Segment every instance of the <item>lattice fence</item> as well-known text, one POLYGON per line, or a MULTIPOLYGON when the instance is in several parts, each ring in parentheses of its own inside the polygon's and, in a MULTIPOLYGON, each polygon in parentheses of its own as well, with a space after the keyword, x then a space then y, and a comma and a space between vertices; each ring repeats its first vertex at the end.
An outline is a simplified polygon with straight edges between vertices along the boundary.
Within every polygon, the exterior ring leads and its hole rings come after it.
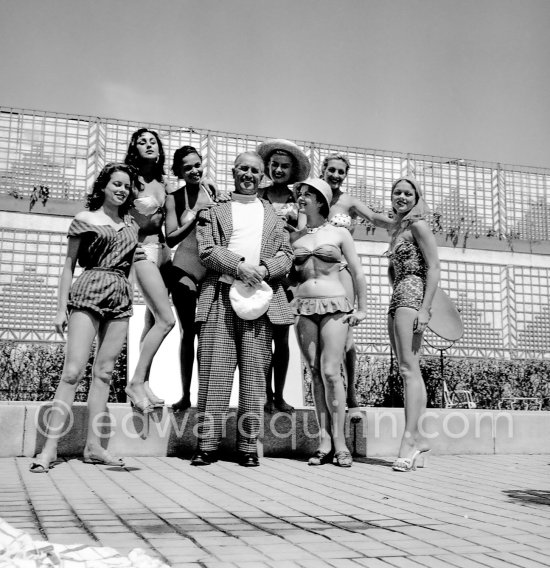
MULTIPOLYGON (((461 233, 471 236, 544 240, 549 239, 549 202, 550 170, 374 150, 296 141, 311 159, 314 173, 319 173, 322 160, 329 152, 340 151, 348 155, 352 163, 347 182, 347 189, 373 207, 383 209, 388 207, 388 190, 393 180, 406 173, 412 173, 422 182, 427 200, 431 206, 442 231, 451 234, 461 233)), ((123 160, 132 132, 143 126, 155 129, 163 141, 167 158, 167 174, 174 150, 182 145, 190 144, 200 148, 205 159, 206 171, 222 187, 231 185, 230 168, 236 155, 243 150, 255 149, 262 138, 250 135, 242 135, 158 124, 142 123, 102 118, 66 115, 0 107, 0 194, 28 197, 35 187, 48 186, 51 198, 82 200, 99 170, 108 161, 123 160)))

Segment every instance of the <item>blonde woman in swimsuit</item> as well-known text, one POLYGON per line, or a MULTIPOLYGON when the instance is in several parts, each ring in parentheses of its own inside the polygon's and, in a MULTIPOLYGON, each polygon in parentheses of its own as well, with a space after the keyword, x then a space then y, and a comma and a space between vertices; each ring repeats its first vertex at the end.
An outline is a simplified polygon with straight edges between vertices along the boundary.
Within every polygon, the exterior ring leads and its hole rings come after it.
POLYGON ((348 231, 330 224, 327 219, 332 198, 332 191, 327 183, 318 178, 306 180, 297 186, 299 211, 306 216, 306 226, 290 235, 295 258, 293 267, 297 284, 291 306, 296 317, 296 331, 301 351, 311 373, 315 406, 319 427, 320 437, 318 451, 309 459, 309 465, 316 466, 331 462, 341 467, 352 467, 352 457, 346 445, 344 432, 346 396, 341 374, 341 365, 348 329, 366 318, 366 284, 359 258, 355 250, 353 239, 348 231), (358 310, 354 311, 353 304, 347 297, 345 288, 339 276, 340 265, 343 260, 347 262, 358 300, 358 310))
POLYGON ((132 135, 125 162, 135 168, 139 175, 138 192, 131 214, 139 226, 139 247, 134 266, 137 283, 147 306, 145 321, 140 343, 140 353, 133 377, 126 387, 126 394, 137 410, 144 413, 150 412, 156 407, 165 404, 151 390, 148 379, 153 359, 163 341, 175 324, 166 284, 170 266, 170 251, 166 244, 162 229, 164 221, 166 196, 168 192, 168 186, 164 173, 165 156, 162 144, 157 133, 146 128, 141 128, 132 135))
POLYGON ((390 261, 389 274, 393 289, 388 315, 388 328, 391 344, 399 365, 399 372, 404 384, 405 414, 405 428, 397 459, 392 466, 394 471, 407 472, 416 469, 417 460, 429 449, 428 441, 421 435, 419 424, 426 409, 426 390, 422 377, 419 363, 423 334, 431 317, 431 304, 439 282, 440 268, 435 238, 426 220, 429 210, 422 196, 420 185, 413 177, 403 177, 393 183, 391 196, 392 208, 395 215, 391 230, 391 242, 388 256, 390 261))
MULTIPOLYGON (((350 162, 344 154, 335 153, 326 156, 322 163, 321 178, 329 184, 333 193, 329 214, 329 221, 332 225, 345 228, 353 235, 357 222, 357 217, 361 217, 371 222, 376 218, 382 218, 357 198, 343 191, 342 185, 346 178, 350 167, 350 162)), ((355 390, 356 350, 353 335, 353 331, 350 327, 348 334, 345 350, 345 366, 347 386, 347 404, 351 422, 359 422, 362 416, 359 409, 355 390)), ((346 295, 353 304, 356 296, 351 275, 343 264, 340 274, 341 280, 346 289, 346 295)))

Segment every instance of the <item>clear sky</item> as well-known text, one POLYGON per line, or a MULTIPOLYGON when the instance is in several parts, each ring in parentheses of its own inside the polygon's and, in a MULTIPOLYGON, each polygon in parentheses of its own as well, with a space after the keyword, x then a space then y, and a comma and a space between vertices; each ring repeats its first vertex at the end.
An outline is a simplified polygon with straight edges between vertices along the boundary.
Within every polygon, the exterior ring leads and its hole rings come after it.
POLYGON ((387 150, 549 167, 550 99, 550 0, 0 0, 0 105, 152 122, 387 150))

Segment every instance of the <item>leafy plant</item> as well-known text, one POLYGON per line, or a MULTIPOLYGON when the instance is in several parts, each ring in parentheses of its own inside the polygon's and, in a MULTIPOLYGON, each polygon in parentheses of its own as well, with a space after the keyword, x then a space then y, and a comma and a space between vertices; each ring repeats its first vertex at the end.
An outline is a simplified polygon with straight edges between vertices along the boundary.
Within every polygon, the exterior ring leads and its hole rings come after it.
MULTIPOLYGON (((60 344, 22 344, 11 341, 0 341, 0 400, 24 400, 41 401, 52 400, 62 372, 64 360, 64 346, 60 344)), ((116 402, 125 400, 124 389, 126 383, 127 351, 124 347, 115 365, 109 401, 116 402)), ((80 401, 86 400, 92 374, 94 351, 92 350, 81 381, 77 387, 75 400, 80 401)))
MULTIPOLYGON (((478 408, 487 409, 497 409, 499 400, 508 397, 534 397, 543 401, 543 409, 550 410, 550 361, 542 360, 524 360, 474 359, 445 357, 444 362, 444 377, 449 390, 465 389, 471 391, 478 408)), ((355 384, 358 400, 361 406, 398 407, 403 406, 403 385, 398 373, 396 362, 385 356, 364 356, 358 360, 355 384)), ((421 371, 426 386, 428 407, 442 407, 442 388, 441 365, 439 357, 422 357, 421 362, 421 371)), ((306 404, 313 405, 310 378, 306 372, 305 381, 306 404)))

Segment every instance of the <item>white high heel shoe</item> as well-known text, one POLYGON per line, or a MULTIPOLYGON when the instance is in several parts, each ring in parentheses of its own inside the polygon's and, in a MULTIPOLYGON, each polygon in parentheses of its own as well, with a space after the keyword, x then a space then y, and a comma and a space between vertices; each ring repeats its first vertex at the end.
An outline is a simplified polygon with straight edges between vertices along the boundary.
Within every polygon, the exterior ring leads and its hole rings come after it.
POLYGON ((416 450, 411 458, 397 458, 392 465, 392 468, 394 471, 403 472, 413 471, 417 469, 417 462, 419 460, 418 467, 425 467, 427 462, 426 460, 426 456, 422 455, 429 452, 431 450, 416 450))

